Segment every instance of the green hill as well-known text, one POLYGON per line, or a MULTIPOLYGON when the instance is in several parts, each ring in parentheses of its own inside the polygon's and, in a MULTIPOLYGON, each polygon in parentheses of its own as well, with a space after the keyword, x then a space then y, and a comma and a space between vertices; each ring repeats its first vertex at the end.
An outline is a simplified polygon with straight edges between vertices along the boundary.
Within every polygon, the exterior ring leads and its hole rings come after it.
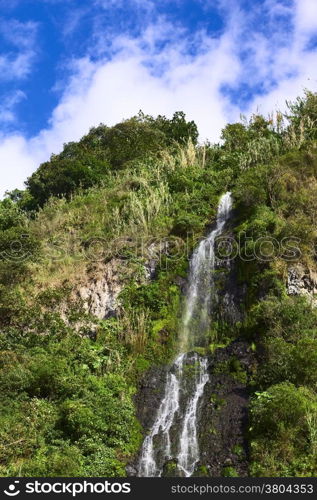
POLYGON ((247 437, 250 447, 249 474, 255 476, 314 476, 317 472, 317 287, 316 239, 317 203, 317 95, 307 91, 304 97, 289 105, 289 114, 268 118, 255 115, 248 121, 227 125, 223 131, 221 145, 198 145, 198 128, 181 113, 175 113, 172 119, 139 115, 110 128, 102 125, 93 129, 77 143, 66 144, 61 154, 54 155, 27 180, 25 191, 12 191, 0 204, 0 382, 1 386, 0 447, 0 475, 8 476, 125 476, 125 466, 137 453, 142 442, 142 429, 135 416, 134 398, 140 379, 152 365, 166 363, 173 358, 177 338, 181 301, 191 252, 214 218, 220 194, 231 189, 234 198, 235 238, 240 247, 235 262, 239 286, 245 289, 242 321, 230 326, 220 321, 214 322, 208 341, 212 350, 238 338, 248 341, 257 358, 257 367, 248 383, 250 395, 250 427, 247 437))

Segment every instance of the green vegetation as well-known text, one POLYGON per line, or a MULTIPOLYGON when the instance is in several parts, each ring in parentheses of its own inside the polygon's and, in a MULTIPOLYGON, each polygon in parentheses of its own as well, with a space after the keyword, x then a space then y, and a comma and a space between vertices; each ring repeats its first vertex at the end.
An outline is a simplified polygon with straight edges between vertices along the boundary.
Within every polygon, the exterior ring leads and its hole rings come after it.
POLYGON ((224 373, 229 375, 235 380, 244 384, 246 384, 247 380, 247 374, 240 362, 236 357, 232 357, 232 358, 226 361, 218 362, 213 369, 213 374, 219 374, 224 373))
MULTIPOLYGON (((188 256, 214 218, 219 195, 227 189, 232 190, 235 202, 235 235, 240 244, 240 255, 235 261, 239 284, 246 292, 244 299, 244 319, 234 326, 215 321, 207 341, 211 353, 239 337, 247 340, 257 359, 257 369, 250 381, 240 362, 233 358, 224 366, 217 365, 218 372, 226 372, 243 384, 248 383, 251 396, 249 441, 251 452, 250 474, 257 476, 311 476, 317 473, 317 311, 305 297, 287 295, 286 284, 288 267, 298 262, 311 273, 316 272, 317 170, 317 95, 307 92, 305 96, 290 104, 288 117, 277 114, 276 119, 254 116, 248 121, 229 125, 222 131, 222 145, 197 145, 197 126, 178 113, 171 119, 140 114, 113 127, 101 125, 93 129, 77 143, 66 144, 61 154, 53 156, 28 179, 25 191, 12 191, 0 204, 0 352, 1 420, 0 474, 7 476, 116 476, 125 474, 125 465, 137 454, 143 433, 136 419, 133 399, 139 380, 152 365, 169 361, 174 356, 182 298, 182 282, 187 273, 188 256), (78 290, 89 282, 99 280, 110 267, 121 285, 115 317, 98 320, 88 313, 78 290), (153 275, 147 276, 150 260, 155 262, 153 275)), ((238 473, 231 467, 225 467, 222 475, 233 477, 238 473)), ((223 402, 216 399, 213 403, 220 409, 223 402)))
POLYGON ((210 195, 216 201, 221 188, 215 176, 203 170, 199 151, 195 148, 197 129, 194 123, 186 121, 183 113, 176 113, 171 120, 140 115, 112 128, 100 125, 79 142, 65 145, 63 152, 43 165, 29 178, 25 192, 13 191, 0 205, 0 298, 1 356, 0 373, 1 395, 1 448, 0 471, 2 475, 125 476, 125 465, 139 449, 142 437, 140 427, 136 419, 133 398, 138 380, 153 363, 162 363, 172 357, 177 331, 181 292, 176 279, 187 274, 187 252, 187 231, 197 231, 190 236, 199 236, 214 213, 215 204, 210 205, 210 195), (116 317, 99 321, 87 313, 80 298, 73 292, 90 278, 97 279, 106 263, 113 264, 123 285, 116 317), (156 261, 155 280, 147 280, 144 265, 153 255, 156 261), (201 212, 192 220, 187 217, 196 203, 201 212), (161 241, 168 237, 168 246, 160 248, 161 241))
POLYGON ((107 344, 100 337, 93 344, 88 338, 74 334, 70 331, 59 337, 48 324, 48 338, 44 339, 39 333, 31 339, 27 334, 1 340, 1 385, 2 389, 1 440, 1 475, 81 475, 88 476, 93 474, 100 475, 108 474, 114 476, 123 474, 122 458, 132 452, 140 444, 140 430, 134 415, 134 410, 132 402, 133 386, 129 384, 123 375, 125 354, 123 348, 120 353, 110 349, 111 339, 107 338, 107 344), (121 458, 117 453, 120 448, 121 458))
POLYGON ((223 468, 222 475, 224 477, 239 477, 239 475, 234 467, 233 467, 228 466, 223 468))
POLYGON ((213 394, 211 397, 210 401, 213 406, 214 406, 215 410, 219 410, 226 404, 226 400, 220 397, 216 394, 213 394))
POLYGON ((198 469, 198 470, 195 475, 197 475, 199 477, 208 477, 208 468, 204 465, 200 465, 198 469))
MULTIPOLYGON (((317 429, 317 381, 316 377, 317 367, 317 311, 312 302, 301 296, 286 296, 287 269, 299 263, 310 272, 314 273, 316 269, 316 200, 317 172, 316 127, 317 95, 307 92, 306 96, 289 105, 288 127, 278 126, 266 136, 266 140, 275 141, 278 146, 274 155, 262 156, 261 149, 257 154, 257 163, 241 169, 233 190, 236 202, 237 220, 236 233, 240 235, 241 257, 238 263, 240 282, 246 284, 245 319, 240 328, 240 334, 249 340, 258 360, 258 368, 250 389, 255 392, 251 402, 250 415, 251 475, 262 476, 315 476, 317 471, 316 433, 317 429)), ((258 149, 255 142, 253 153, 258 149)))
POLYGON ((39 168, 27 181, 28 192, 20 194, 20 204, 28 209, 42 207, 51 196, 66 197, 66 199, 80 187, 85 189, 98 184, 107 184, 112 173, 131 165, 134 161, 155 158, 169 146, 173 149, 179 144, 186 143, 189 139, 196 143, 198 136, 197 128, 194 122, 187 122, 183 113, 177 111, 171 120, 163 116, 159 116, 155 119, 142 113, 137 116, 109 128, 103 124, 90 130, 89 134, 82 138, 80 142, 66 144, 61 155, 53 155, 50 161, 42 164, 39 168))

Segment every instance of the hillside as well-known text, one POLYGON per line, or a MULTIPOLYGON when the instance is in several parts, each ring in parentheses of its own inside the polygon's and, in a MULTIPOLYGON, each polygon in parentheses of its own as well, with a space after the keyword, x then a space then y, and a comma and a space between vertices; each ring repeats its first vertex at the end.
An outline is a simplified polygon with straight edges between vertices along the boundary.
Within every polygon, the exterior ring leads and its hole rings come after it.
MULTIPOLYGON (((14 190, 0 204, 0 292, 1 360, 0 475, 6 476, 126 476, 140 453, 147 416, 145 405, 151 398, 141 392, 144 379, 156 375, 175 358, 190 255, 215 221, 220 196, 227 191, 232 192, 233 214, 225 234, 231 243, 230 272, 218 266, 216 283, 222 298, 213 312, 204 347, 197 347, 213 359, 213 372, 231 391, 235 380, 240 382, 248 415, 243 438, 245 447, 233 446, 230 460, 219 450, 220 470, 201 466, 199 475, 312 476, 317 474, 317 263, 316 259, 317 183, 317 95, 309 92, 290 105, 287 117, 279 113, 269 118, 258 116, 224 127, 221 145, 199 145, 197 127, 179 112, 170 119, 140 114, 115 126, 98 125, 77 143, 65 144, 62 154, 54 155, 27 180, 25 191, 14 190), (231 293, 236 299, 237 314, 228 314, 226 298, 231 293), (236 468, 242 454, 243 466, 236 468)), ((202 417, 206 423, 200 434, 212 439, 210 402, 204 401, 202 417)), ((220 395, 212 408, 221 407, 220 395)))

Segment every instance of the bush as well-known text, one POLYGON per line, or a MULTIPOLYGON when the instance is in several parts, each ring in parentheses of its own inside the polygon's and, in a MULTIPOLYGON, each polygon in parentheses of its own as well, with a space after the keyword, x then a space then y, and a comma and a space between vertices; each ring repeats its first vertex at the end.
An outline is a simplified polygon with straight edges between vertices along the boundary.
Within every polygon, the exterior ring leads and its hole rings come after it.
POLYGON ((274 476, 292 475, 290 476, 314 475, 316 471, 316 461, 317 443, 316 439, 317 425, 317 399, 315 393, 304 387, 297 388, 292 384, 285 382, 269 388, 266 392, 260 393, 254 398, 251 407, 251 417, 252 457, 253 461, 252 470, 255 475, 274 476))
MULTIPOLYGON (((124 475, 124 463, 139 445, 141 436, 138 423, 135 418, 132 397, 134 390, 123 375, 112 373, 104 374, 105 346, 73 333, 57 343, 53 337, 48 337, 46 347, 39 338, 39 346, 25 349, 17 337, 14 350, 1 351, 0 378, 2 409, 0 418, 2 446, 0 450, 2 469, 2 474, 37 475, 124 475)), ((120 372, 120 366, 117 358, 116 369, 120 372)))
POLYGON ((67 198, 79 188, 87 189, 101 181, 105 176, 108 170, 108 165, 104 162, 98 162, 93 155, 86 155, 85 159, 80 161, 76 159, 64 159, 57 156, 53 157, 50 162, 43 163, 33 175, 28 180, 26 184, 34 202, 34 206, 29 208, 35 208, 42 207, 51 196, 64 196, 67 198))

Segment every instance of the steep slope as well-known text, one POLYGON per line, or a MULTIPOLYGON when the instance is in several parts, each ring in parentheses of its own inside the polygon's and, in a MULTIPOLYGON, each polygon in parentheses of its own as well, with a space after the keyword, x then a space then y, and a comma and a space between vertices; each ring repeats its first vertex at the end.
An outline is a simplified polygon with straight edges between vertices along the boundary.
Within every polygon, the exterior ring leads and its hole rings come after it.
MULTIPOLYGON (((164 380, 166 368, 175 356, 190 255, 214 222, 219 198, 227 190, 233 191, 233 218, 225 233, 225 245, 219 244, 217 251, 231 264, 215 270, 218 303, 205 336, 213 382, 202 398, 199 439, 205 442, 208 460, 200 464, 200 475, 317 475, 317 398, 316 276, 317 95, 307 92, 305 97, 291 104, 288 118, 278 114, 275 120, 254 115, 248 123, 229 124, 223 131, 223 145, 197 145, 197 127, 179 112, 171 120, 140 115, 113 128, 99 126, 79 142, 66 145, 61 155, 55 156, 30 178, 25 192, 13 191, 0 205, 0 235, 1 419, 0 474, 5 475, 124 476, 138 456, 149 424, 147 405, 158 408, 162 383, 158 385, 157 400, 141 390, 145 380, 164 380)), ((166 474, 176 473, 172 462, 166 474)))

